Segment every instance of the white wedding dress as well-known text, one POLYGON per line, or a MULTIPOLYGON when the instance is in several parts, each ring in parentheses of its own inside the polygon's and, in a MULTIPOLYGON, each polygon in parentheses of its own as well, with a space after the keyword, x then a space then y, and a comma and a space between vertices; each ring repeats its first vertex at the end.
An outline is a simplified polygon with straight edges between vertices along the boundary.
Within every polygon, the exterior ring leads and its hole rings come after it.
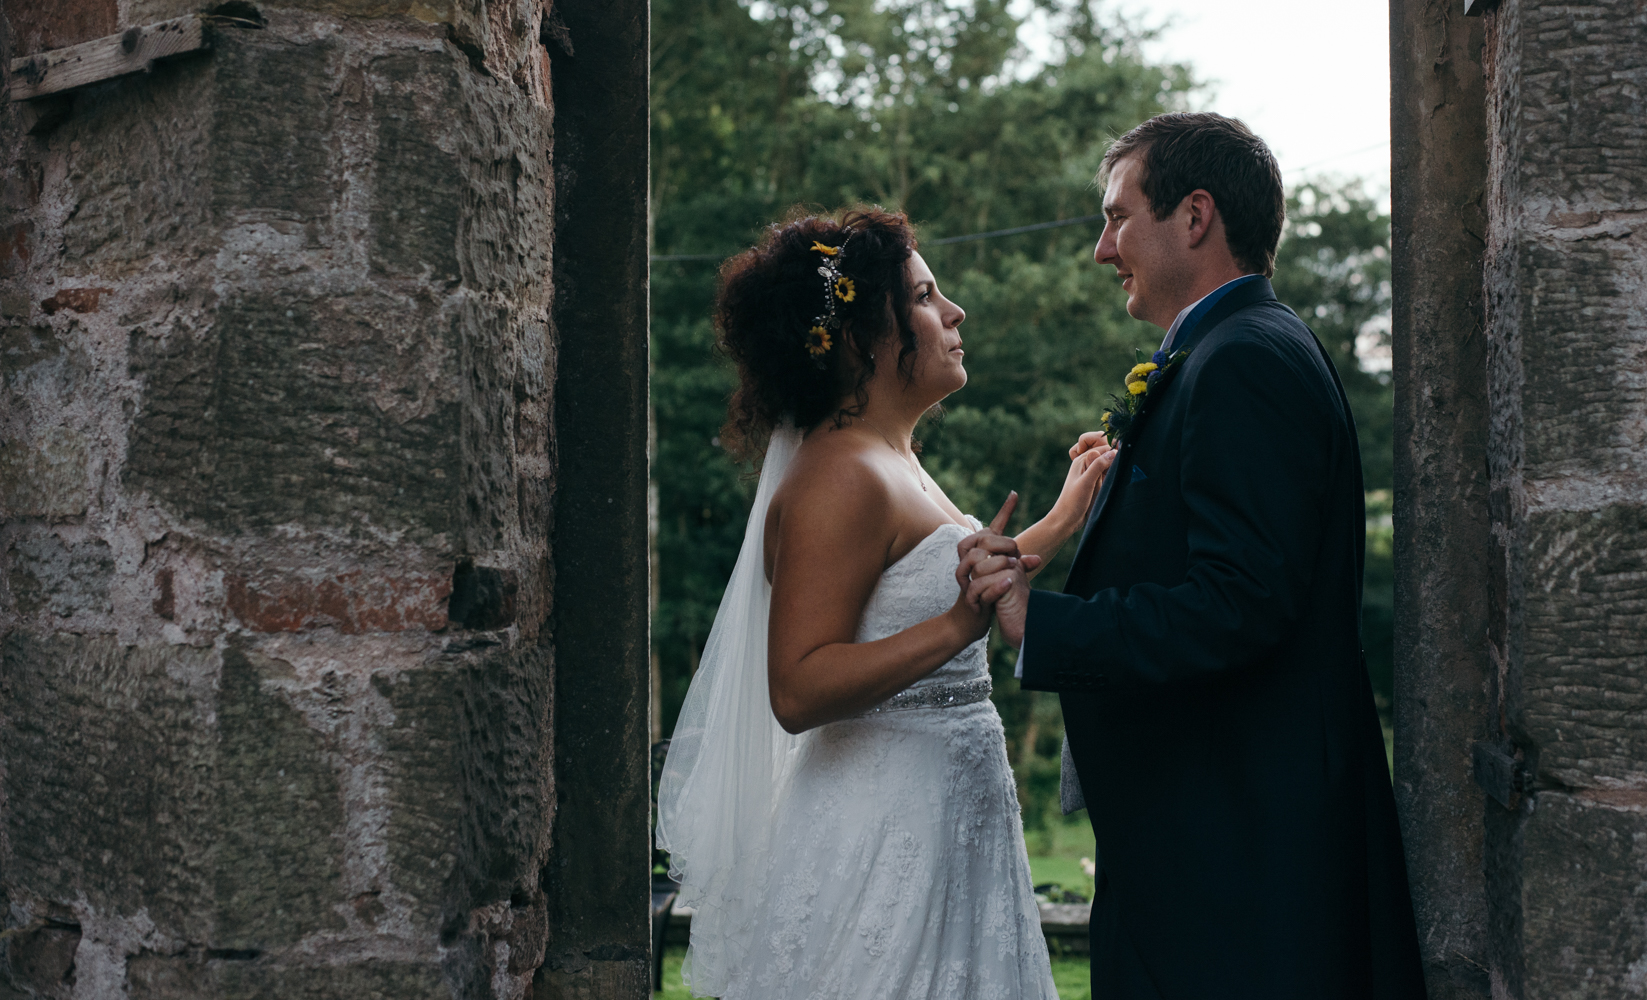
MULTIPOLYGON (((790 786, 778 803, 769 888, 756 920, 757 934, 747 971, 724 996, 728 999, 816 1000, 938 998, 960 1000, 1055 999, 1000 717, 990 700, 985 641, 981 639, 921 681, 861 716, 821 726, 801 751, 790 786)), ((956 598, 956 545, 970 530, 951 523, 940 527, 884 573, 865 610, 856 641, 877 641, 947 611, 956 598)))
MULTIPOLYGON (((990 699, 985 640, 980 640, 928 676, 864 714, 793 736, 782 731, 770 712, 765 659, 770 591, 763 570, 764 522, 769 502, 801 439, 791 427, 774 432, 739 560, 677 725, 660 782, 657 840, 682 886, 681 902, 694 908, 691 948, 683 972, 695 995, 749 1000, 1057 1000, 1031 882, 1018 805, 1000 719, 990 699)), ((947 523, 884 572, 863 613, 856 641, 882 639, 947 611, 956 597, 957 542, 973 529, 947 523)))

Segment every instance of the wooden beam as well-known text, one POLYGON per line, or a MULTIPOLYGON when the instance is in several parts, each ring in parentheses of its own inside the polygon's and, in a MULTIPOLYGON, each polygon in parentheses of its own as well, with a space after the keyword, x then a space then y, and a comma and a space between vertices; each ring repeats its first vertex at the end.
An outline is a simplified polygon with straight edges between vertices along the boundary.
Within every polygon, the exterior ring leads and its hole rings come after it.
POLYGON ((154 61, 209 47, 201 15, 193 14, 145 26, 134 26, 121 33, 77 45, 11 60, 8 92, 11 101, 22 101, 53 94, 135 72, 147 71, 154 61))

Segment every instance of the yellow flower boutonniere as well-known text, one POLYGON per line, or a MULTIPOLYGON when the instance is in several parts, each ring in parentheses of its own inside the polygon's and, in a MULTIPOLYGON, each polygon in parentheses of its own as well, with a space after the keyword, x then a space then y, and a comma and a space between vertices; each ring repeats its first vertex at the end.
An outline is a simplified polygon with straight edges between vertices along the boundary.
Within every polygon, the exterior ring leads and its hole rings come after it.
POLYGON ((1155 351, 1148 361, 1140 360, 1126 375, 1124 382, 1127 392, 1124 397, 1112 396, 1115 406, 1103 414, 1102 421, 1105 433, 1112 443, 1117 443, 1127 435, 1147 395, 1158 387, 1168 374, 1188 357, 1189 351, 1181 350, 1168 355, 1165 351, 1155 351))

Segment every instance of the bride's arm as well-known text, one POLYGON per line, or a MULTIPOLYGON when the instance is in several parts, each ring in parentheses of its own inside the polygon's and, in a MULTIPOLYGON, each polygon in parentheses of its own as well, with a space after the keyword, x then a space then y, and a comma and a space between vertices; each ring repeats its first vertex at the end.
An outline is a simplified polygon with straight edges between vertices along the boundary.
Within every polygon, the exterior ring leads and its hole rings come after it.
POLYGON ((1082 528, 1091 505, 1116 454, 1102 434, 1087 432, 1071 450, 1072 463, 1059 498, 1046 516, 1015 537, 1020 555, 1037 555, 1041 557, 1041 565, 1028 574, 1031 578, 1047 564, 1066 541, 1082 528))
POLYGON ((803 487, 779 498, 766 530, 775 539, 768 645, 769 692, 773 713, 786 732, 797 733, 862 712, 905 688, 953 658, 967 646, 987 634, 994 595, 987 595, 983 608, 973 609, 958 591, 956 603, 948 611, 887 638, 862 644, 854 641, 864 609, 885 568, 899 530, 888 490, 874 470, 852 462, 793 478, 803 487))

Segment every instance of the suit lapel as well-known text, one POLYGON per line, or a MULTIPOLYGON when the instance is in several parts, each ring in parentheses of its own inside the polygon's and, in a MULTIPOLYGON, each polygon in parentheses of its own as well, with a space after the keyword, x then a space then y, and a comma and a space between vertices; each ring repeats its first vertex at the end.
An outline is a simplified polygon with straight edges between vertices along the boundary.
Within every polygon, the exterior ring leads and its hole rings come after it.
MULTIPOLYGON (((1090 556, 1089 542, 1105 510, 1119 471, 1130 469, 1132 445, 1147 415, 1152 412, 1159 397, 1153 394, 1147 396, 1128 434, 1123 439, 1122 445, 1089 515, 1064 588, 1067 593, 1071 583, 1079 578, 1090 556)), ((1192 350, 1205 335, 1240 310, 1262 302, 1276 300, 1272 286, 1266 278, 1259 278, 1240 285, 1226 293, 1189 330, 1181 330, 1171 350, 1192 350)), ((1170 386, 1168 381, 1158 388, 1164 389, 1170 386)))
POLYGON ((1113 489, 1116 478, 1116 471, 1122 468, 1123 461, 1130 454, 1131 444, 1127 441, 1123 441, 1121 448, 1117 450, 1117 457, 1104 481, 1089 513, 1077 551, 1077 562, 1080 552, 1084 550, 1086 541, 1098 519, 1113 489))

